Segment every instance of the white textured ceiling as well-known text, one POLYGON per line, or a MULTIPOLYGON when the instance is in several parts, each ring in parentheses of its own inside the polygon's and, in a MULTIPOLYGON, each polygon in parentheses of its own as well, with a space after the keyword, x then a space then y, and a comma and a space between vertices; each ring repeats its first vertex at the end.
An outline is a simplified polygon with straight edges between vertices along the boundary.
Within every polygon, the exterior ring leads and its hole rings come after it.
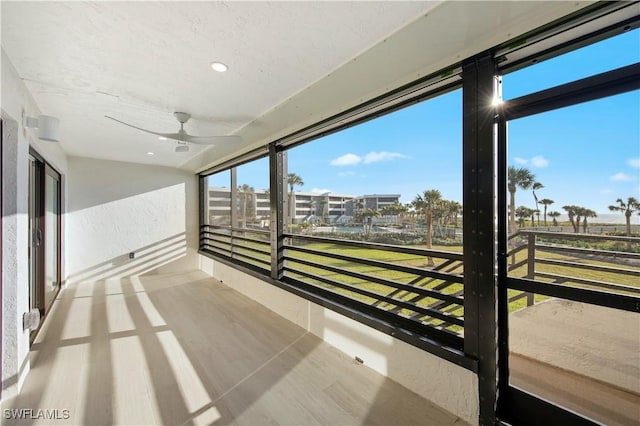
POLYGON ((2 2, 2 47, 44 114, 57 116, 61 121, 62 148, 69 155, 197 169, 266 141, 306 122, 312 122, 422 74, 446 66, 463 56, 477 52, 587 4, 570 2, 308 2, 2 2), (179 128, 171 112, 187 111, 195 117, 186 127, 190 133, 200 135, 240 133, 246 140, 238 146, 218 146, 207 149, 192 145, 189 153, 174 153, 175 144, 104 119, 105 114, 157 132, 174 132, 179 128), (226 74, 214 73, 208 64, 216 59, 230 66, 226 74), (146 155, 147 150, 157 153, 152 157, 146 155))

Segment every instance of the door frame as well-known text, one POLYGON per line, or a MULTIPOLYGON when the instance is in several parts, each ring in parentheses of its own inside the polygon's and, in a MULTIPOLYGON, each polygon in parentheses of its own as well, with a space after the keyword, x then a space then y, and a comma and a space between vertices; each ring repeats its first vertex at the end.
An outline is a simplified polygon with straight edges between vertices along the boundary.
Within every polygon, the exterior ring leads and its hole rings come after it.
POLYGON ((518 424, 556 424, 569 425, 598 424, 584 417, 509 384, 509 360, 508 289, 512 289, 632 312, 640 312, 640 303, 636 297, 571 287, 528 279, 508 277, 508 248, 507 243, 508 229, 507 210, 508 206, 507 181, 507 126, 509 121, 640 89, 640 63, 635 64, 620 68, 504 102, 497 116, 497 188, 498 204, 497 208, 498 226, 498 295, 498 418, 509 423, 514 422, 518 424))
MULTIPOLYGON (((34 200, 35 204, 37 226, 41 231, 41 242, 38 249, 35 265, 30 264, 30 268, 35 267, 36 289, 38 304, 36 307, 41 311, 42 324, 59 293, 61 286, 62 246, 62 174, 48 162, 33 147, 29 147, 29 157, 33 157, 36 163, 36 174, 34 178, 35 191, 36 195, 34 200), (57 288, 51 303, 47 306, 44 292, 45 288, 45 260, 46 233, 44 216, 45 212, 45 179, 47 174, 55 178, 57 183, 56 200, 57 209, 56 214, 57 227, 56 258, 56 276, 57 288)), ((32 331, 30 337, 30 343, 32 343, 41 327, 32 331)), ((29 285, 30 309, 34 307, 31 298, 31 287, 32 283, 30 281, 29 285)), ((34 236, 30 234, 30 237, 33 241, 34 236)), ((29 190, 31 194, 31 188, 29 190)))

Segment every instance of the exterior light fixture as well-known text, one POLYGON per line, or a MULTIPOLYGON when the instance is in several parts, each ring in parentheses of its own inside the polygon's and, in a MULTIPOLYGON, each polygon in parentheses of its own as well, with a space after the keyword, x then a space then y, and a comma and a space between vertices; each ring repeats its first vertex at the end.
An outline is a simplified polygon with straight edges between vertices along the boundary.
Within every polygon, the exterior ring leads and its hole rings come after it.
POLYGON ((217 62, 211 62, 211 68, 215 71, 222 73, 227 71, 228 70, 228 66, 223 63, 215 61, 217 62))
POLYGON ((59 123, 59 119, 51 116, 41 115, 36 118, 28 116, 23 114, 23 127, 27 129, 38 129, 38 138, 45 141, 54 142, 60 142, 59 123))

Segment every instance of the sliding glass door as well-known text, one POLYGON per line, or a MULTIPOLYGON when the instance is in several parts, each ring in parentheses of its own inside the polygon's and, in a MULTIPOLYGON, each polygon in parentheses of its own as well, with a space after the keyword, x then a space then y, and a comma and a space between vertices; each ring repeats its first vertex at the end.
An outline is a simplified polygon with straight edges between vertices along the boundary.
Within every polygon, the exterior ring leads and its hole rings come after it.
POLYGON ((60 182, 60 174, 55 170, 33 151, 29 157, 29 229, 30 233, 29 256, 30 269, 29 280, 29 294, 30 308, 39 310, 42 317, 48 312, 59 289, 60 283, 60 207, 61 203, 60 182))
POLYGON ((45 311, 50 307, 58 291, 60 281, 59 260, 60 256, 59 252, 60 242, 59 236, 60 200, 60 175, 47 165, 45 168, 44 187, 44 296, 44 301, 45 311))
POLYGON ((508 423, 561 425, 584 424, 637 424, 640 402, 640 240, 638 169, 639 165, 640 57, 629 46, 636 46, 640 30, 635 30, 503 77, 503 89, 507 94, 498 123, 499 159, 499 270, 500 386, 499 417, 508 423), (588 57, 588 64, 564 77, 569 64, 588 57), (541 86, 538 91, 529 93, 532 82, 541 86))

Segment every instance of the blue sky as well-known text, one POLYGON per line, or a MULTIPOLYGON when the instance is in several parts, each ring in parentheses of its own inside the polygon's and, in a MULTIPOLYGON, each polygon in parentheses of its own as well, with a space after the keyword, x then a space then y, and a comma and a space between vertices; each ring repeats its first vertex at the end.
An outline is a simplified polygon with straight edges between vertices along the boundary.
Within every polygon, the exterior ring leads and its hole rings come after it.
MULTIPOLYGON (((462 145, 461 89, 452 92, 289 150, 289 171, 299 174, 305 183, 301 191, 329 191, 356 195, 378 193, 401 194, 404 204, 426 189, 439 189, 445 198, 462 202, 462 145)), ((538 193, 539 198, 548 198, 555 201, 550 210, 561 210, 561 206, 569 204, 585 206, 599 213, 608 213, 607 205, 614 203, 616 198, 640 197, 640 90, 509 122, 509 165, 529 168, 544 186, 538 193)), ((503 76, 503 98, 508 99, 640 61, 640 30, 636 30, 503 76)), ((238 168, 238 184, 246 183, 260 189, 268 187, 268 163, 265 159, 238 168)), ((534 207, 532 192, 519 190, 516 196, 516 204, 534 207)))

